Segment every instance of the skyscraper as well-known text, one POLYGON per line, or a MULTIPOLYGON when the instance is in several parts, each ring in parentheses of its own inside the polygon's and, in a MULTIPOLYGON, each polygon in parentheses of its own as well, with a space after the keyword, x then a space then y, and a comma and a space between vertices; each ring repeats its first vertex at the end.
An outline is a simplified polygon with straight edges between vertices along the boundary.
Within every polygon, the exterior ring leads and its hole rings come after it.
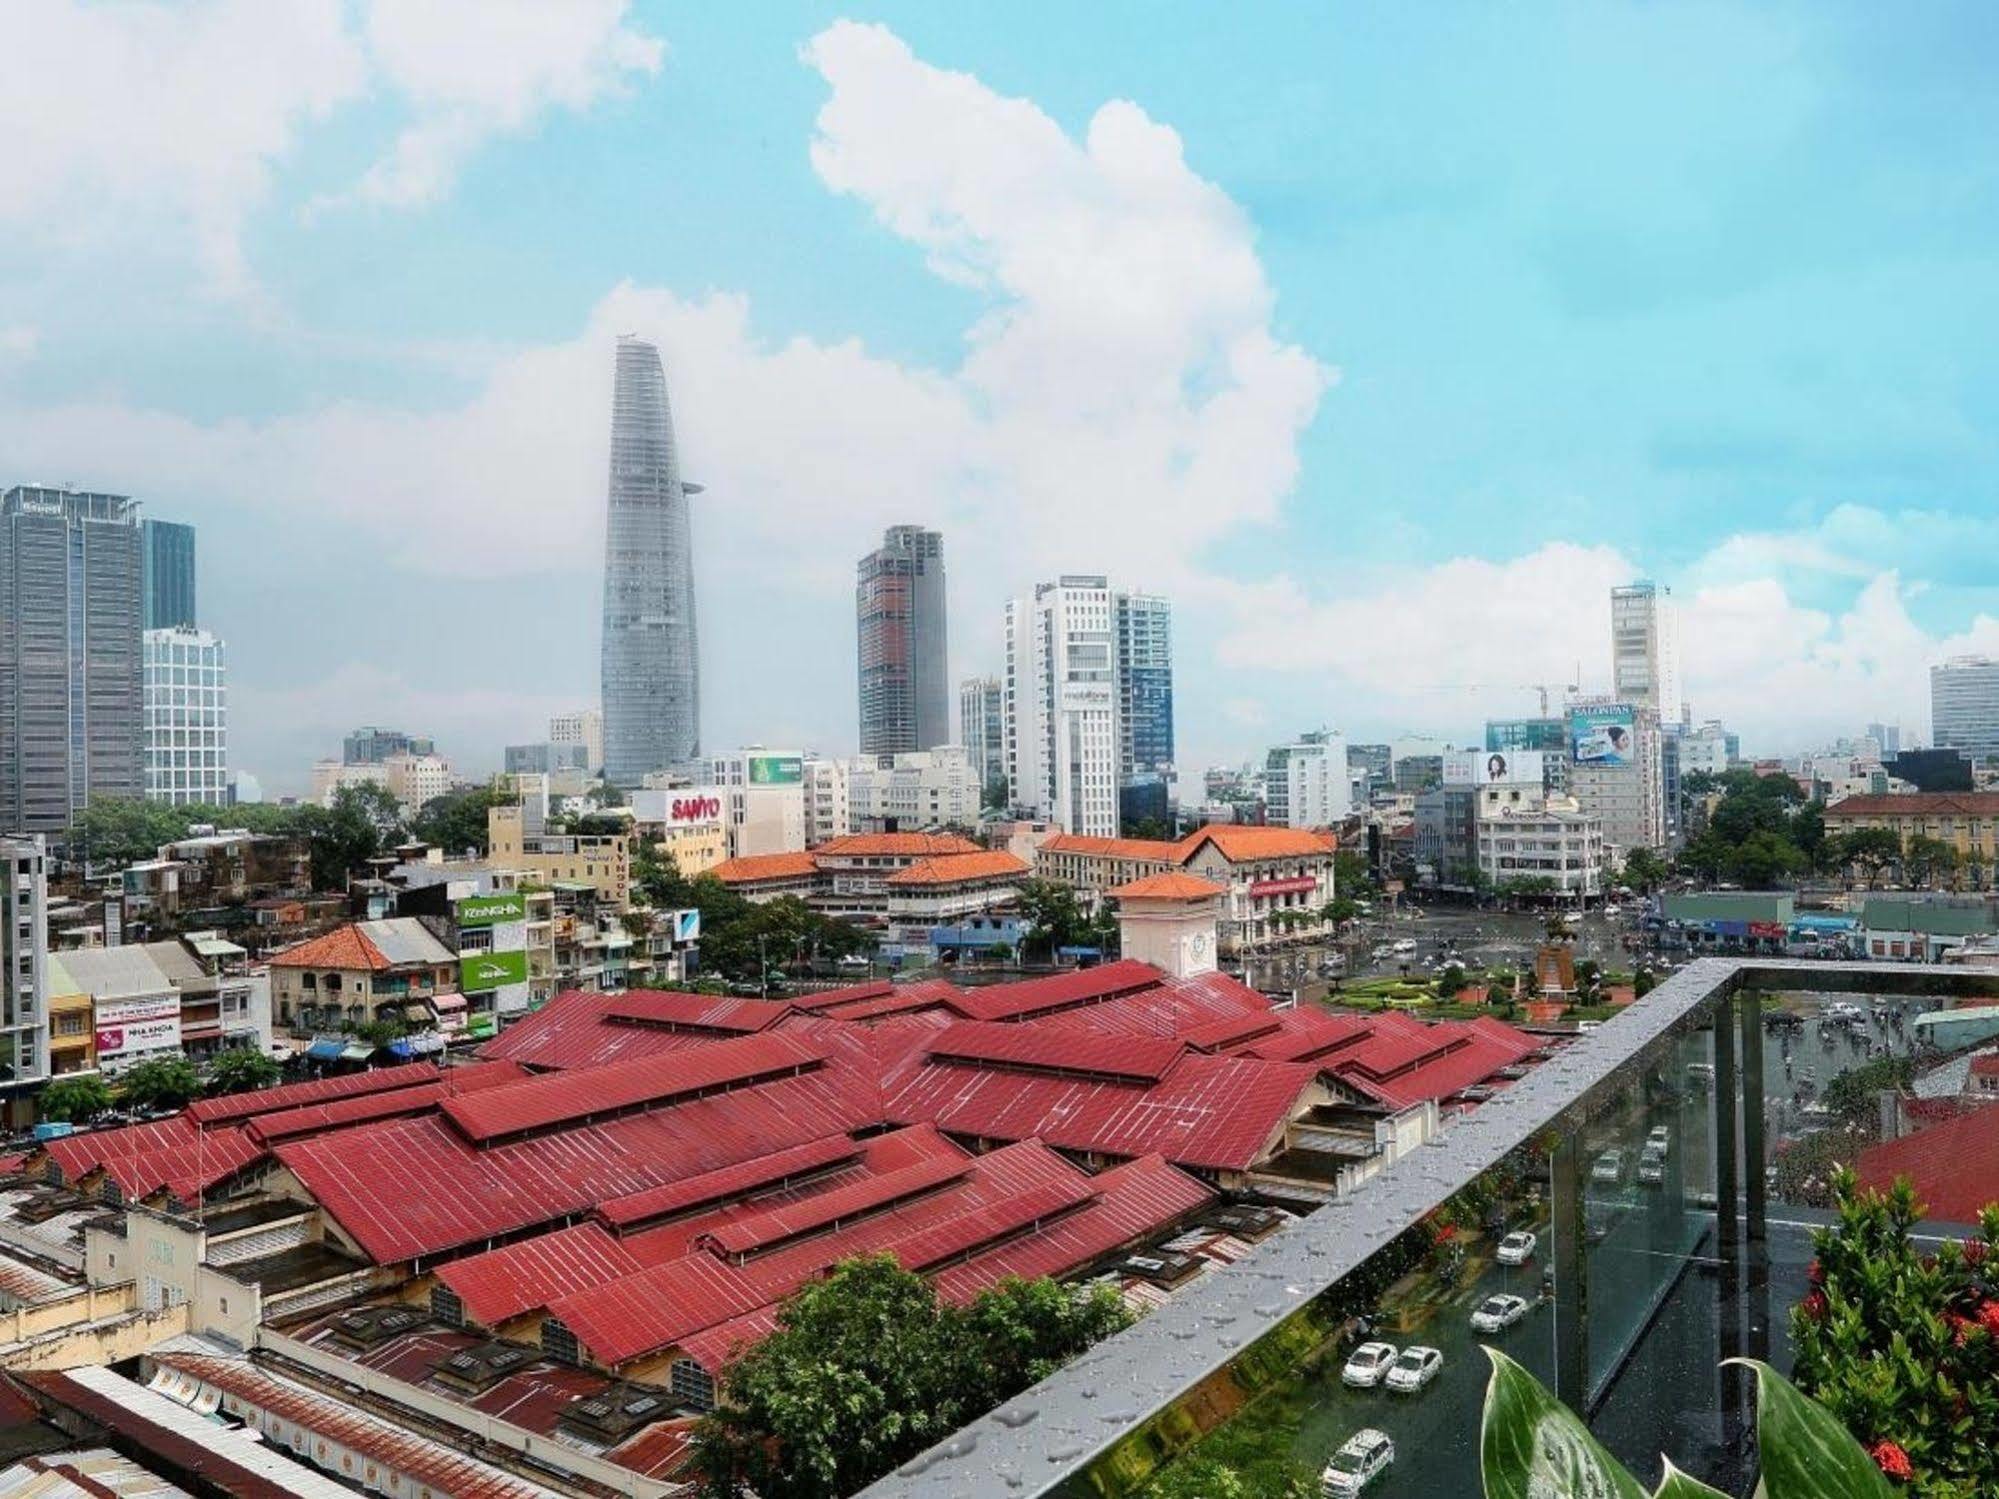
POLYGON ((1053 583, 1038 585, 1032 597, 1012 600, 1006 605, 1004 703, 1006 718, 1006 766, 1010 802, 1075 834, 1116 836, 1120 810, 1118 703, 1112 594, 1103 576, 1065 576, 1053 583))
POLYGON ((142 626, 143 630, 196 628, 196 563, 195 530, 191 525, 147 519, 142 522, 142 626))
POLYGON ((1982 656, 1958 656, 1930 668, 1933 742, 1937 748, 1958 750, 1974 758, 1999 755, 1999 660, 1982 656))
POLYGON ((140 630, 142 569, 138 504, 123 496, 29 486, 10 489, 0 499, 0 832, 60 832, 93 794, 137 798, 143 790, 143 723, 140 630))
POLYGON ((656 345, 626 336, 617 345, 610 464, 601 658, 605 778, 617 786, 636 787, 647 772, 691 762, 699 753, 698 653, 688 496, 700 490, 681 479, 663 370, 656 345))
POLYGON ((1662 725, 1677 725, 1683 721, 1678 648, 1678 619, 1670 590, 1646 580, 1611 590, 1613 685, 1612 695, 1616 700, 1654 710, 1662 725))
POLYGON ((995 677, 972 677, 964 680, 960 689, 960 741, 966 749, 982 791, 997 781, 1005 781, 1004 696, 1000 680, 995 677))
POLYGON ((145 715, 145 790, 148 800, 177 804, 227 805, 231 799, 227 749, 225 651, 223 642, 207 631, 179 628, 143 632, 143 676, 145 715))
POLYGON ((1120 775, 1127 780, 1140 775, 1170 775, 1175 759, 1175 746, 1170 603, 1163 597, 1140 593, 1116 593, 1114 597, 1120 744, 1120 775))
POLYGON ((882 546, 861 558, 857 568, 856 602, 858 647, 859 743, 862 754, 892 754, 925 749, 952 742, 949 717, 945 574, 941 533, 911 525, 897 525, 886 530, 882 546))

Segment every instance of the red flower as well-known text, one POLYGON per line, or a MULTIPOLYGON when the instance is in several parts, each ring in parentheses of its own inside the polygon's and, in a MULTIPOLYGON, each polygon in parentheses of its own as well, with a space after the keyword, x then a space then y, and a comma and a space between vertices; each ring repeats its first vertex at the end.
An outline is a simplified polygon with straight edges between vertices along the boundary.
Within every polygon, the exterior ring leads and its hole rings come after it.
POLYGON ((1823 1293, 1814 1289, 1804 1299, 1801 1304, 1801 1310, 1807 1319, 1815 1322, 1823 1320, 1827 1310, 1827 1301, 1823 1293))
POLYGON ((1973 1320, 1955 1312, 1950 1312, 1945 1314, 1947 1322, 1953 1331, 1953 1341, 1956 1346, 1962 1347, 1967 1339, 1969 1333, 1980 1325, 1973 1320))
POLYGON ((1814 1259, 1809 1265, 1807 1271, 1807 1281, 1814 1286, 1822 1286, 1825 1279, 1825 1273, 1820 1260, 1814 1259))
POLYGON ((1977 1267, 1985 1261, 1989 1248, 1984 1240, 1966 1240, 1962 1247, 1963 1258, 1968 1267, 1977 1267))
POLYGON ((1999 1301, 1987 1300, 1977 1310, 1977 1320, 1994 1338, 1999 1338, 1999 1301))
POLYGON ((1885 1476, 1897 1481, 1905 1482, 1913 1477, 1913 1468, 1905 1450, 1893 1441, 1881 1440, 1870 1449, 1870 1454, 1885 1476))

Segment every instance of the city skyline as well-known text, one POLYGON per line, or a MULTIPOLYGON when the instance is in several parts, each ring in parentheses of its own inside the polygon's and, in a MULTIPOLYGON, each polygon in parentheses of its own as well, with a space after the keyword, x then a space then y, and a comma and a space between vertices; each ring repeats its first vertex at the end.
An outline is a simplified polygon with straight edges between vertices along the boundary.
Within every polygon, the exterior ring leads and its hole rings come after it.
POLYGON ((1415 15, 1362 31, 1268 16, 1184 47, 1120 48, 1120 16, 1039 11, 1027 26, 891 6, 871 25, 822 9, 792 23, 610 4, 566 9, 533 49, 491 41, 480 88, 391 67, 356 12, 311 29, 273 9, 255 41, 278 65, 253 108, 222 108, 216 6, 158 48, 134 44, 136 17, 51 4, 19 38, 28 75, 71 80, 64 111, 170 127, 24 138, 3 170, 19 275, 0 277, 0 485, 49 478, 126 494, 203 532, 202 625, 231 642, 233 756, 282 791, 352 722, 422 720, 473 771, 595 691, 608 346, 635 330, 665 349, 689 463, 720 497, 697 569, 709 621, 706 742, 856 742, 840 615, 852 558, 888 523, 934 526, 981 566, 953 580, 953 674, 996 671, 999 602, 1035 578, 1099 568, 1175 601, 1180 762, 1240 761, 1300 723, 1332 721, 1369 740, 1531 712, 1524 683, 1599 663, 1610 585, 1655 576, 1681 601, 1686 697, 1772 751, 1798 751, 1869 718, 1925 725, 1931 664, 1998 648, 1986 420, 1999 377, 1981 307, 1992 210, 1951 190, 1993 105, 1947 38, 1977 13, 1896 29, 1859 14, 1621 13, 1511 28, 1477 18, 1446 39, 1415 15), (517 594, 535 613, 504 658, 423 660, 403 650, 517 594), (281 571, 297 618, 342 617, 317 637, 264 627, 265 570, 281 571), (395 590, 398 618, 348 608, 357 577, 395 590), (1558 53, 1584 95, 1528 87, 1558 53), (551 201, 568 227, 557 255, 542 250, 551 201), (1903 111, 1933 93, 1974 117, 1903 111), (173 138, 201 140, 200 165, 163 152, 173 138), (376 265, 364 295, 339 268, 376 265), (1392 108, 1394 149, 1369 146, 1392 108))

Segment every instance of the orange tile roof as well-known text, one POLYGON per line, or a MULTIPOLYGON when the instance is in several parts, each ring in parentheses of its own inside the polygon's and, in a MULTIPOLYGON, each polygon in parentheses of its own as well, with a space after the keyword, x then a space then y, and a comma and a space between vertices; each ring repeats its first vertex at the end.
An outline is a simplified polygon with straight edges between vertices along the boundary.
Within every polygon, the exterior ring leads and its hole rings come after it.
POLYGON ((355 924, 350 924, 273 955, 268 961, 272 967, 383 971, 394 965, 355 924))
POLYGON ((1937 815, 1968 816, 1991 816, 1999 813, 1999 793, 1987 792, 1912 793, 1852 796, 1830 804, 1824 810, 1827 818, 1859 816, 1915 817, 1937 815))
POLYGON ((947 885, 971 880, 1026 875, 1030 867, 1012 853, 996 850, 926 859, 889 875, 884 884, 898 887, 947 885))
POLYGON ((1207 824, 1180 840, 1178 862, 1185 862, 1193 857, 1205 843, 1212 842, 1231 863, 1270 858, 1308 856, 1334 853, 1338 845, 1336 836, 1329 831, 1243 824, 1207 824))
POLYGON ((816 855, 933 857, 983 852, 979 844, 956 834, 896 833, 848 835, 834 838, 816 846, 811 852, 816 855))
POLYGON ((771 879, 810 876, 817 873, 816 859, 811 852, 786 852, 772 854, 744 856, 724 861, 708 872, 725 884, 751 883, 771 879))
POLYGON ((1181 844, 1170 841, 1105 837, 1059 833, 1045 840, 1040 846, 1042 850, 1091 856, 1174 863, 1179 862, 1182 856, 1181 844))
POLYGON ((1225 893, 1223 887, 1184 871, 1174 870, 1142 877, 1112 889, 1107 893, 1112 897, 1163 900, 1191 901, 1209 898, 1225 893))

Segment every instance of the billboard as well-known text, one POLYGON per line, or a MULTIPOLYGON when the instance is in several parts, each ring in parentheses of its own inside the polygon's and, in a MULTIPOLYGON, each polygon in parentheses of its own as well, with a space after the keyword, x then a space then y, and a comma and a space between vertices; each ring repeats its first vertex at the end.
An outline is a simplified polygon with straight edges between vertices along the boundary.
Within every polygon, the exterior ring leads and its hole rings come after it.
POLYGON ((701 911, 697 909, 678 910, 673 913, 673 941, 675 945, 699 943, 701 931, 701 911))
POLYGON ((1499 750, 1463 750, 1449 752, 1445 757, 1444 782, 1449 785, 1542 784, 1544 779, 1544 756, 1537 751, 1499 750))
POLYGON ((750 785, 789 785, 802 783, 802 757, 797 755, 750 755, 747 761, 747 778, 750 785))
POLYGON ((456 922, 461 927, 486 927, 505 922, 525 921, 525 897, 517 892, 467 897, 456 902, 456 922))
POLYGON ((109 1059, 126 1053, 147 1052, 179 1047, 181 1042, 181 1025, 177 1006, 169 1017, 127 1021, 109 1024, 100 1021, 95 1028, 95 1049, 99 1059, 109 1059))
POLYGON ((1581 766, 1622 767, 1635 764, 1636 755, 1635 711, 1629 704, 1574 708, 1570 714, 1571 742, 1574 762, 1581 766))
POLYGON ((719 822, 723 814, 724 802, 719 788, 688 788, 666 794, 663 821, 669 827, 705 825, 719 822))
POLYGON ((523 951, 474 954, 463 956, 460 963, 460 989, 467 993, 484 992, 509 985, 526 984, 528 975, 527 954, 523 951))

